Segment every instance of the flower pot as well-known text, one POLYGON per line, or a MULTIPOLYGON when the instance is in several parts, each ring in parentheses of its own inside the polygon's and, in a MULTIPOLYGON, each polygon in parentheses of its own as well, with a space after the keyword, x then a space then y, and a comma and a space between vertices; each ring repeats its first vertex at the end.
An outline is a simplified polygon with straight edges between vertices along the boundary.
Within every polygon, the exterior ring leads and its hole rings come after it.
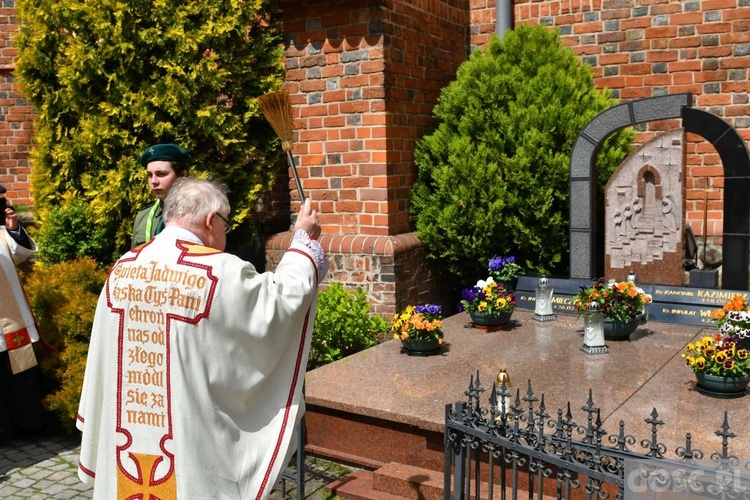
POLYGON ((502 313, 498 315, 487 315, 477 312, 469 312, 472 321, 475 325, 489 327, 493 327, 504 326, 510 321, 513 311, 502 313))
POLYGON ((605 318, 604 323, 604 337, 608 340, 627 340, 632 333, 636 330, 640 321, 640 317, 636 317, 627 322, 620 320, 605 318))
POLYGON ((747 387, 750 382, 750 374, 738 377, 726 377, 703 373, 696 373, 697 385, 696 387, 699 393, 713 397, 727 399, 740 397, 745 395, 747 387))
POLYGON ((441 344, 438 338, 431 338, 429 339, 412 339, 402 340, 402 346, 405 353, 411 356, 428 356, 436 354, 441 350, 441 344))

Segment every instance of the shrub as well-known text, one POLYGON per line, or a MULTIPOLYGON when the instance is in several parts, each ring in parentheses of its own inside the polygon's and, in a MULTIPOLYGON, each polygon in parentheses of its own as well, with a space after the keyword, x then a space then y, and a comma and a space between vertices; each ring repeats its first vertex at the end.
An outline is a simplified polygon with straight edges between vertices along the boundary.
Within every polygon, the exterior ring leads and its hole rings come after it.
POLYGON ((348 291, 339 283, 332 283, 327 289, 319 293, 313 335, 308 363, 309 370, 366 349, 376 344, 389 329, 388 322, 379 315, 369 315, 371 304, 367 301, 367 292, 359 287, 352 293, 348 291))
POLYGON ((35 237, 39 249, 36 255, 37 259, 46 264, 53 264, 87 257, 106 262, 111 260, 114 249, 110 242, 105 241, 105 232, 101 227, 94 223, 84 203, 79 200, 66 205, 54 208, 47 215, 35 237))
MULTIPOLYGON (((568 263, 569 199, 570 154, 577 135, 594 116, 615 104, 608 92, 598 91, 594 85, 592 73, 560 39, 556 31, 540 26, 519 25, 515 30, 507 32, 502 40, 494 35, 485 50, 477 50, 458 70, 456 80, 443 89, 433 112, 438 122, 436 129, 419 140, 415 152, 418 177, 412 191, 410 218, 430 258, 439 262, 455 283, 468 283, 485 276, 487 255, 514 255, 527 272, 543 274, 566 274, 568 263)), ((598 185, 601 194, 612 172, 628 154, 633 131, 623 130, 610 137, 602 147, 597 159, 598 185)))
POLYGON ((159 142, 175 142, 186 148, 192 155, 191 175, 217 180, 232 186, 229 194, 234 221, 245 220, 254 208, 258 194, 271 188, 281 152, 275 134, 257 106, 257 97, 282 86, 284 72, 281 15, 276 1, 263 0, 248 2, 213 2, 202 0, 138 0, 133 2, 74 0, 19 0, 15 3, 20 27, 13 44, 18 53, 14 75, 35 114, 35 147, 31 150, 32 180, 36 216, 47 222, 50 210, 79 198, 87 204, 96 224, 105 231, 107 243, 121 252, 129 248, 134 214, 153 201, 146 182, 146 171, 136 162, 145 146, 159 142))
POLYGON ((45 407, 57 415, 64 429, 72 431, 74 427, 85 369, 92 324, 99 294, 108 275, 91 258, 78 260, 45 266, 37 264, 31 273, 24 275, 25 289, 42 338, 56 350, 38 350, 39 360, 48 393, 44 401, 45 407))

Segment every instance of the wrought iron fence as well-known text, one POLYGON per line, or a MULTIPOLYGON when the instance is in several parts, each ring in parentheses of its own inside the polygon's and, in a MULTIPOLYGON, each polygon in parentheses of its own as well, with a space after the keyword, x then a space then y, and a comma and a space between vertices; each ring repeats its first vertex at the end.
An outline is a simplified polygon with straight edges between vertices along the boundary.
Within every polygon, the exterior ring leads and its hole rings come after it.
POLYGON ((675 459, 665 458, 666 446, 659 441, 658 432, 663 424, 655 408, 646 420, 651 429, 650 437, 639 441, 625 432, 625 423, 620 421, 617 433, 609 434, 602 426, 599 409, 594 404, 591 390, 586 405, 581 408, 586 415, 585 423, 574 422, 569 402, 566 410, 558 409, 555 417, 548 413, 544 400, 533 394, 530 380, 525 396, 518 389, 514 397, 503 382, 499 388, 494 383, 485 407, 479 397, 485 392, 476 373, 466 390, 467 401, 446 406, 444 500, 484 499, 517 500, 519 494, 531 500, 543 498, 601 500, 613 497, 617 500, 665 498, 665 493, 676 493, 681 500, 693 498, 750 499, 747 477, 748 466, 729 453, 729 441, 737 436, 730 431, 726 411, 723 424, 715 433, 722 440, 721 451, 713 453, 705 461, 703 451, 693 448, 691 434, 686 434, 684 444, 674 450, 675 459))

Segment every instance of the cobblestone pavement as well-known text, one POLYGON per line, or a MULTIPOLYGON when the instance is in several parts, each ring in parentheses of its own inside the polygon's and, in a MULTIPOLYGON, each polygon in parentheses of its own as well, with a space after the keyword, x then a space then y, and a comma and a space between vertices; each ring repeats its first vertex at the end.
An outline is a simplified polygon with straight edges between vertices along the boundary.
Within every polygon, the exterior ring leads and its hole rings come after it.
POLYGON ((4 500, 31 499, 69 499, 92 498, 92 490, 84 485, 77 477, 77 468, 79 439, 72 436, 56 436, 13 440, 10 444, 0 447, 0 497, 4 500))
MULTIPOLYGON (((77 477, 77 466, 80 440, 78 436, 63 436, 16 439, 9 444, 0 447, 0 500, 26 500, 79 499, 92 498, 93 491, 82 483, 77 477)), ((305 499, 318 500, 335 498, 328 495, 325 491, 325 485, 340 477, 349 473, 352 469, 341 465, 312 457, 307 457, 305 479, 305 499)), ((297 499, 296 484, 288 481, 284 486, 280 483, 270 497, 271 500, 297 499)), ((287 471, 286 476, 296 477, 294 468, 290 467, 287 471)))

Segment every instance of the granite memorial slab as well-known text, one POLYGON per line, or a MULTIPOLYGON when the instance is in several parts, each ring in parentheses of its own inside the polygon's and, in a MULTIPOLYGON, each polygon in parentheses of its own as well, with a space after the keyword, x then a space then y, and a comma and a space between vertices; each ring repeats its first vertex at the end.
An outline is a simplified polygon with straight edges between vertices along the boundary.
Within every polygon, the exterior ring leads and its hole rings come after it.
MULTIPOLYGON (((750 298, 750 292, 743 290, 720 290, 707 288, 644 284, 638 284, 645 292, 652 296, 653 302, 646 307, 646 319, 663 322, 691 325, 711 325, 715 322, 709 317, 713 310, 720 308, 736 294, 740 294, 750 298)), ((573 298, 583 286, 592 286, 597 280, 547 278, 553 290, 552 307, 555 313, 577 314, 573 304, 573 298)), ((517 307, 521 309, 534 310, 536 301, 535 290, 539 277, 521 276, 518 282, 516 293, 517 307)))

